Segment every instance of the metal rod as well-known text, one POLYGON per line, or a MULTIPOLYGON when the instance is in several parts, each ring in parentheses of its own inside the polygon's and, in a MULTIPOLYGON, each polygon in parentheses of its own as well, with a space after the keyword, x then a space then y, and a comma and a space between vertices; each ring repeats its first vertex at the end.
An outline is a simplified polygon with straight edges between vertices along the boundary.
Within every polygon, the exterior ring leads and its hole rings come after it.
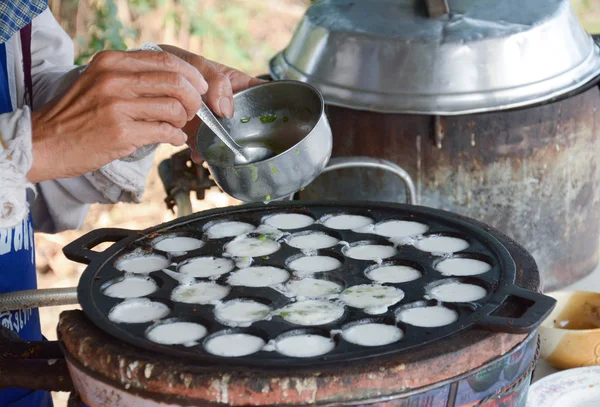
POLYGON ((70 305, 78 304, 77 291, 77 287, 70 287, 66 288, 44 289, 18 291, 4 294, 0 294, 0 312, 10 311, 14 310, 35 308, 51 306, 70 305))
POLYGON ((30 360, 0 359, 0 389, 7 388, 17 388, 33 390, 60 391, 71 392, 74 388, 65 359, 30 360))
POLYGON ((190 195, 189 191, 186 192, 182 191, 178 192, 174 195, 174 200, 176 204, 177 208, 177 216, 178 218, 190 215, 193 213, 192 205, 191 204, 190 195))

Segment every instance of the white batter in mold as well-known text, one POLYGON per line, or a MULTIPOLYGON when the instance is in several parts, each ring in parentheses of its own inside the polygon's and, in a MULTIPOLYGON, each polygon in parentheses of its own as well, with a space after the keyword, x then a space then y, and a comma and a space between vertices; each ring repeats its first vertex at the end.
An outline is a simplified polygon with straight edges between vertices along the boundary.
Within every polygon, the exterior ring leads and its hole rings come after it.
POLYGON ((337 259, 333 257, 317 255, 315 256, 303 256, 289 262, 288 267, 294 271, 302 275, 309 275, 314 273, 331 271, 341 267, 342 263, 337 259))
POLYGON ((305 300, 292 303, 281 309, 278 313, 282 318, 291 323, 299 325, 308 326, 328 324, 342 317, 344 313, 344 308, 337 304, 324 300, 305 300))
POLYGON ((196 344, 198 340, 202 338, 207 334, 207 330, 203 325, 190 322, 167 322, 149 329, 146 335, 149 340, 158 344, 171 345, 181 345, 192 346, 196 344))
POLYGON ((269 255, 278 251, 280 247, 279 243, 273 240, 259 236, 258 238, 252 237, 242 237, 234 240, 225 245, 225 251, 235 257, 260 257, 269 255))
POLYGON ((109 297, 116 298, 136 298, 148 295, 158 290, 158 286, 153 279, 142 277, 127 277, 110 285, 103 290, 103 294, 109 297))
POLYGON ((451 282, 447 283, 444 283, 430 289, 428 295, 433 298, 443 302, 450 302, 454 303, 461 302, 468 302, 477 301, 483 298, 487 295, 487 291, 483 288, 477 285, 469 284, 458 282, 451 282))
POLYGON ((449 276, 471 276, 483 274, 487 272, 492 268, 490 264, 479 260, 467 258, 453 258, 440 261, 435 268, 444 275, 449 276))
POLYGON ((365 216, 358 215, 342 214, 337 215, 333 215, 324 217, 323 225, 331 229, 342 230, 350 230, 363 228, 370 225, 374 223, 373 219, 365 216))
POLYGON ((207 340, 204 346, 206 351, 214 355, 224 357, 240 357, 249 355, 258 352, 266 345, 265 341, 261 338, 253 335, 241 333, 236 333, 232 334, 228 334, 218 335, 207 340))
POLYGON ((199 304, 208 304, 213 303, 222 299, 228 295, 230 291, 229 287, 222 286, 211 282, 201 282, 193 284, 177 286, 171 293, 171 300, 182 303, 199 304))
POLYGON ((309 216, 303 214, 287 213, 283 213, 270 216, 264 219, 263 223, 272 227, 283 230, 288 230, 304 228, 311 225, 315 222, 313 218, 309 216))
POLYGON ((326 297, 335 295, 341 292, 342 286, 332 281, 310 278, 304 278, 302 279, 289 281, 286 286, 289 292, 296 297, 313 298, 326 297))
POLYGON ((422 307, 408 308, 400 310, 397 314, 398 320, 410 325, 429 328, 432 327, 438 327, 448 325, 458 320, 458 315, 455 311, 442 306, 426 306, 422 307))
POLYGON ((426 225, 418 222, 395 220, 389 220, 375 225, 374 229, 374 233, 381 236, 392 238, 404 238, 421 235, 426 232, 430 228, 426 225))
POLYGON ((420 250, 432 253, 455 253, 466 249, 469 247, 469 243, 465 240, 458 238, 447 236, 430 236, 416 242, 415 246, 420 250))
POLYGON ((396 326, 378 323, 365 323, 353 325, 342 330, 342 337, 347 341, 362 346, 366 346, 370 347, 387 345, 399 341, 403 336, 403 331, 396 326))
POLYGON ((155 249, 167 252, 186 252, 194 250, 201 248, 205 244, 199 239, 190 237, 180 236, 173 236, 169 237, 160 237, 156 239, 152 242, 152 245, 155 249))
POLYGON ((404 297, 404 292, 397 288, 388 286, 376 285, 357 285, 344 290, 340 296, 340 300, 349 306, 356 308, 362 309, 369 314, 379 314, 387 312, 388 307, 400 302, 404 297))
POLYGON ((268 266, 259 266, 255 267, 250 267, 233 272, 228 279, 228 283, 233 286, 260 287, 265 287, 283 283, 289 279, 289 273, 285 270, 280 268, 268 266))
POLYGON ((224 324, 232 327, 243 326, 249 326, 254 322, 267 318, 271 311, 270 307, 262 303, 256 301, 243 299, 236 299, 216 306, 214 310, 215 316, 217 320, 224 324))
POLYGON ((378 265, 378 266, 369 268, 365 273, 368 278, 379 283, 403 283, 415 280, 421 277, 421 272, 409 266, 389 264, 378 265))
POLYGON ((158 302, 154 302, 146 298, 139 298, 137 299, 129 299, 119 304, 112 308, 108 315, 109 320, 115 323, 145 323, 161 319, 169 314, 170 310, 165 304, 158 302))
POLYGON ((397 254, 397 250, 392 246, 381 245, 373 244, 356 244, 358 245, 349 246, 343 249, 343 254, 348 257, 359 260, 380 261, 383 259, 389 258, 394 256, 397 254))
POLYGON ((335 343, 332 339, 320 335, 306 334, 299 334, 301 335, 287 336, 277 340, 276 339, 275 346, 276 351, 285 356, 302 358, 319 356, 327 353, 334 349, 335 343))
POLYGON ((137 274, 149 274, 149 273, 161 270, 167 267, 171 264, 169 260, 163 256, 151 254, 143 254, 137 255, 131 254, 117 261, 115 267, 119 270, 137 274))
POLYGON ((255 227, 249 223, 233 221, 224 221, 212 225, 206 230, 206 234, 209 239, 219 239, 224 238, 235 237, 247 234, 253 231, 255 227))
POLYGON ((205 278, 216 277, 229 272, 235 267, 233 260, 216 257, 208 256, 206 257, 198 257, 187 260, 178 266, 178 272, 185 275, 197 278, 205 278))
POLYGON ((303 250, 316 250, 328 248, 332 247, 339 243, 339 240, 333 237, 321 232, 310 232, 308 233, 292 235, 287 242, 289 246, 303 250))

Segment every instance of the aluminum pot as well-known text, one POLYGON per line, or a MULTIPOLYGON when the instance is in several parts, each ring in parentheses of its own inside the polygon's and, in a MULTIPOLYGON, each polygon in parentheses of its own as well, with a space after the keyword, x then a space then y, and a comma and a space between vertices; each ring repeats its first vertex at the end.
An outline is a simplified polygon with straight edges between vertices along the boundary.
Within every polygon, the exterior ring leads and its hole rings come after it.
POLYGON ((244 145, 255 143, 265 145, 272 149, 277 155, 265 161, 242 165, 234 165, 231 152, 222 145, 215 134, 206 126, 200 126, 195 139, 197 151, 206 162, 215 181, 222 190, 237 199, 247 202, 268 201, 287 197, 302 189, 315 179, 326 166, 332 151, 332 132, 324 112, 324 101, 319 91, 307 84, 294 81, 278 81, 263 84, 247 89, 234 95, 235 113, 233 119, 220 119, 222 124, 239 144, 244 145))

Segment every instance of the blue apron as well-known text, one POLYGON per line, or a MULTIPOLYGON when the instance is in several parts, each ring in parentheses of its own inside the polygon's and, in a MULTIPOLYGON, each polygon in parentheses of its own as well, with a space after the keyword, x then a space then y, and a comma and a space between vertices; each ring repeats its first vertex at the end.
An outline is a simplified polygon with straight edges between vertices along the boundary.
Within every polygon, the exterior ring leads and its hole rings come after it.
MULTIPOLYGON (((34 235, 32 221, 30 215, 15 227, 10 229, 0 229, 0 293, 37 288, 34 243, 34 235)), ((41 341, 42 337, 38 309, 31 310, 0 312, 0 325, 11 330, 19 335, 22 339, 32 341, 41 341)), ((45 391, 35 391, 20 389, 0 389, 0 407, 53 407, 50 393, 45 391)), ((4 43, 0 43, 0 114, 13 111, 8 84, 6 49, 4 43)))

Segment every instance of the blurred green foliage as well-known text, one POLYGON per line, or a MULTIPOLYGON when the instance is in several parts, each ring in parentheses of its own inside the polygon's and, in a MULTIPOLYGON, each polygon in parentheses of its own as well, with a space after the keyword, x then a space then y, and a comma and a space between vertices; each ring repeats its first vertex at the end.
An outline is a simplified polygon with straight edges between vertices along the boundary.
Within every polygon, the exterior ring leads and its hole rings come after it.
MULTIPOLYGON (((233 1, 217 1, 210 7, 203 7, 198 0, 128 0, 130 11, 135 16, 144 15, 159 7, 164 7, 176 4, 178 12, 173 8, 164 14, 164 24, 173 23, 178 31, 182 29, 181 20, 181 9, 186 14, 191 22, 189 26, 190 35, 212 40, 208 41, 204 54, 210 57, 217 57, 222 61, 243 70, 250 70, 258 64, 264 64, 264 61, 256 61, 248 50, 255 49, 262 55, 272 55, 278 50, 272 50, 263 44, 252 43, 253 38, 248 31, 248 22, 251 17, 248 3, 233 1)), ((137 31, 130 27, 125 27, 118 18, 116 0, 90 0, 93 13, 90 31, 85 38, 76 38, 81 48, 76 63, 84 63, 97 52, 104 49, 126 49, 127 40, 139 40, 137 31)), ((574 8, 588 32, 600 33, 600 0, 571 0, 574 8)), ((259 1, 253 7, 260 7, 259 1)))

